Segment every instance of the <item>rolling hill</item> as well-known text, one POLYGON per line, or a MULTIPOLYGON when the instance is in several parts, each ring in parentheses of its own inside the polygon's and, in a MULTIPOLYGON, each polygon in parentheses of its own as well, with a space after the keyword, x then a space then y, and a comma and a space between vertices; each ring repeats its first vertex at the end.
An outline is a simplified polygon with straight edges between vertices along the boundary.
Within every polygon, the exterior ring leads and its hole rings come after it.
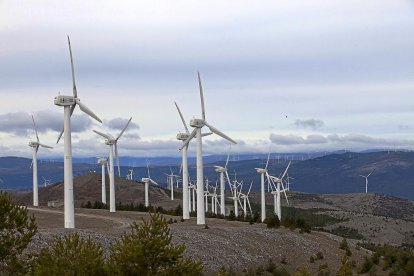
MULTIPOLYGON (((352 193, 365 192, 365 180, 359 175, 366 175, 372 171, 374 171, 370 177, 368 191, 377 193, 390 195, 414 200, 414 152, 378 152, 356 153, 344 153, 332 154, 302 161, 294 160, 288 174, 295 179, 291 182, 291 190, 296 191, 321 194, 352 193)), ((4 189, 31 189, 32 177, 30 166, 31 160, 17 157, 1 157, 0 162, 0 187, 4 189)), ((258 192, 260 179, 254 168, 258 167, 264 167, 265 160, 261 159, 230 161, 228 166, 230 179, 234 179, 236 173, 237 180, 242 180, 246 183, 254 182, 253 190, 258 192)), ((43 183, 42 177, 51 178, 52 183, 62 181, 63 177, 63 163, 57 162, 39 162, 39 183, 43 183)), ((167 185, 165 173, 170 172, 170 166, 154 166, 151 170, 151 177, 163 186, 167 185)), ((270 159, 268 170, 272 175, 279 175, 287 165, 288 161, 284 159, 270 159)), ((90 164, 74 163, 74 176, 96 171, 100 173, 100 167, 90 164)), ((204 175, 214 184, 217 178, 217 174, 214 170, 214 165, 224 165, 224 161, 205 164, 204 175)), ((139 179, 147 175, 146 167, 134 167, 135 179, 139 179)), ((195 164, 190 164, 189 169, 191 179, 195 181, 196 169, 195 164)), ((130 167, 121 166, 121 175, 125 176, 130 167)), ((171 169, 178 173, 180 169, 179 166, 172 166, 171 169)))

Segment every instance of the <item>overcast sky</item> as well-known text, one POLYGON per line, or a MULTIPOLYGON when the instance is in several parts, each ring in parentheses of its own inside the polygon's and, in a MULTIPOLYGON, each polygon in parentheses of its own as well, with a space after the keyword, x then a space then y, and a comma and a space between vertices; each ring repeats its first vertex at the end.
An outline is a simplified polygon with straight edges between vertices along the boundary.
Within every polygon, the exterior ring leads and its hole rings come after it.
MULTIPOLYGON (((204 89, 207 121, 239 142, 232 150, 237 153, 266 152, 271 141, 275 152, 321 151, 342 149, 361 150, 372 148, 414 148, 414 1, 410 0, 245 1, 35 1, 1 0, 0 6, 0 156, 13 155, 31 157, 28 141, 35 138, 30 115, 35 115, 41 142, 54 146, 54 150, 41 150, 39 157, 62 156, 63 144, 55 144, 63 122, 63 108, 53 105, 53 99, 58 93, 71 95, 72 91, 69 55, 66 35, 70 35, 74 59, 79 99, 104 120, 103 126, 94 122, 77 109, 73 117, 73 153, 74 157, 106 154, 108 149, 92 129, 108 132, 116 136, 131 115, 133 123, 119 142, 120 154, 132 156, 178 156, 179 142, 175 140, 176 133, 184 130, 174 105, 176 100, 187 120, 201 115, 197 78, 197 70, 201 73, 204 89)), ((227 153, 227 143, 215 135, 204 139, 204 154, 227 153)))

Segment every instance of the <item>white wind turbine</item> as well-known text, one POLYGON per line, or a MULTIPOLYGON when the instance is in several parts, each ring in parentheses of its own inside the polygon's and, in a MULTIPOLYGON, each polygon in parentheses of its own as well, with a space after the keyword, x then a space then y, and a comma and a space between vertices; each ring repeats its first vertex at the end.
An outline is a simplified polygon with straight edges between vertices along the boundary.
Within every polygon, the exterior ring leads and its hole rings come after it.
POLYGON ((247 194, 241 193, 239 194, 241 195, 240 198, 243 199, 243 204, 244 216, 246 219, 247 213, 247 207, 249 207, 250 214, 251 216, 253 215, 249 198, 249 194, 250 194, 253 182, 253 180, 251 183, 248 191, 247 194))
POLYGON ((187 146, 191 139, 196 136, 197 142, 197 224, 205 225, 205 222, 204 202, 203 198, 204 194, 203 175, 203 167, 202 144, 202 136, 201 129, 206 125, 210 130, 210 131, 235 144, 237 143, 226 135, 207 122, 205 116, 205 111, 203 93, 200 75, 198 72, 198 78, 200 93, 201 104, 202 114, 202 119, 192 119, 190 122, 190 126, 194 128, 194 129, 189 136, 184 142, 180 150, 187 146))
POLYGON ((32 160, 33 180, 33 206, 38 206, 38 184, 37 165, 37 153, 40 146, 46 148, 52 149, 52 147, 45 145, 40 143, 37 131, 36 126, 33 115, 32 114, 32 119, 36 136, 36 141, 31 141, 30 140, 29 145, 32 149, 32 160))
POLYGON ((132 119, 132 116, 128 121, 125 126, 117 137, 118 138, 115 138, 109 134, 105 134, 101 132, 94 130, 93 131, 99 135, 105 138, 105 144, 109 146, 109 166, 108 170, 109 170, 110 192, 110 199, 109 197, 110 205, 110 212, 116 212, 115 190, 114 167, 113 157, 114 153, 114 147, 115 149, 115 154, 117 161, 119 177, 120 175, 120 167, 118 151, 117 143, 120 138, 127 128, 132 119))
MULTIPOLYGON (((182 156, 182 161, 181 165, 182 169, 182 179, 183 179, 182 183, 183 187, 182 186, 183 196, 183 219, 188 219, 190 218, 191 200, 191 195, 188 194, 189 190, 189 185, 188 181, 189 177, 188 168, 187 154, 189 142, 191 140, 189 131, 184 118, 176 102, 174 102, 182 122, 186 132, 184 133, 179 132, 176 137, 178 140, 182 141, 183 148, 182 146, 181 150, 182 156), (187 143, 185 142, 189 139, 187 143)), ((204 136, 202 137, 212 134, 210 133, 205 133, 200 135, 204 136)), ((193 201, 194 203, 194 198, 193 201)))
MULTIPOLYGON (((171 174, 164 173, 167 177, 167 185, 170 190, 171 194, 171 200, 174 200, 174 182, 176 182, 176 185, 178 189, 179 176, 174 174, 173 170, 170 167, 170 170, 171 174)), ((184 199, 184 194, 183 197, 184 199)))
POLYGON ((211 194, 211 201, 212 209, 212 213, 217 214, 217 205, 221 206, 220 205, 220 202, 219 204, 217 197, 218 199, 217 189, 218 185, 218 181, 216 181, 216 185, 214 187, 212 186, 209 187, 214 191, 211 194))
POLYGON ((241 205, 240 199, 242 187, 243 185, 243 180, 240 182, 237 181, 236 176, 235 177, 235 181, 234 179, 233 184, 230 184, 230 181, 229 183, 232 196, 230 197, 229 198, 233 200, 234 206, 234 213, 237 218, 238 216, 238 203, 241 205), (240 186, 240 190, 239 192, 239 188, 240 186))
POLYGON ((43 183, 44 187, 45 187, 49 186, 51 183, 51 179, 47 179, 44 177, 42 177, 44 181, 44 185, 43 183))
POLYGON ((290 161, 282 175, 278 177, 273 176, 267 173, 267 177, 270 184, 272 188, 272 193, 274 197, 274 211, 277 216, 278 216, 279 220, 281 220, 281 201, 280 196, 281 192, 283 192, 285 196, 288 205, 289 203, 288 198, 286 192, 289 189, 285 189, 284 185, 283 184, 283 180, 286 175, 291 163, 291 161, 290 161))
POLYGON ((224 167, 218 166, 214 166, 216 173, 217 171, 220 175, 220 213, 221 215, 225 215, 225 183, 224 174, 226 174, 227 180, 230 183, 228 184, 232 183, 230 182, 227 170, 227 165, 228 165, 231 148, 231 144, 229 147, 229 150, 226 162, 224 167))
POLYGON ((141 182, 143 182, 145 186, 145 206, 148 207, 149 207, 149 185, 150 183, 158 186, 158 183, 151 179, 150 175, 150 171, 148 162, 147 161, 147 166, 148 176, 147 178, 143 178, 142 177, 141 182))
POLYGON ((64 126, 57 140, 57 144, 64 133, 64 220, 65 228, 75 228, 74 213, 74 204, 73 181, 72 156, 71 133, 71 117, 77 105, 79 106, 82 111, 101 123, 103 122, 88 108, 80 101, 77 94, 77 90, 75 82, 75 78, 73 61, 70 40, 68 35, 68 40, 70 56, 73 88, 73 96, 69 96, 59 95, 54 98, 54 103, 55 105, 64 107, 64 126))
POLYGON ((265 195, 265 175, 267 175, 267 168, 269 163, 270 153, 270 149, 269 152, 265 168, 255 168, 255 169, 261 176, 261 220, 263 223, 266 218, 266 214, 265 195))
POLYGON ((195 193, 196 189, 196 185, 190 181, 189 184, 189 207, 191 211, 196 211, 196 198, 195 193))
POLYGON ((372 170, 371 173, 370 172, 367 176, 359 175, 364 178, 365 178, 365 186, 366 190, 365 188, 365 193, 368 193, 368 178, 373 172, 372 170))
POLYGON ((101 202, 105 204, 106 204, 106 182, 105 184, 106 179, 105 172, 105 168, 108 164, 108 162, 107 158, 98 158, 98 164, 102 165, 101 166, 101 170, 102 178, 101 183, 102 181, 101 202))

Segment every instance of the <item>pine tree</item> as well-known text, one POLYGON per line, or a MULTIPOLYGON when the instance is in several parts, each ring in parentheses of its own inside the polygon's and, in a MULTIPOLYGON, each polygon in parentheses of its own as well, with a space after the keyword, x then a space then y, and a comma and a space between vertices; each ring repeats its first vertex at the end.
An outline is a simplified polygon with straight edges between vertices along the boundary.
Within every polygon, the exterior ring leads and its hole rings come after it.
POLYGON ((5 275, 12 275, 25 274, 28 268, 27 259, 23 252, 31 241, 33 237, 37 232, 37 226, 33 215, 29 217, 27 208, 18 205, 12 202, 11 197, 6 193, 0 190, 0 274, 5 275))
POLYGON ((108 274, 113 275, 202 275, 202 263, 182 257, 185 250, 185 245, 174 245, 171 243, 172 237, 166 220, 160 213, 153 213, 151 217, 150 221, 143 221, 141 226, 134 222, 131 226, 131 233, 126 233, 122 236, 121 240, 114 243, 110 249, 110 254, 107 267, 108 274))
POLYGON ((60 236, 56 237, 53 245, 49 248, 43 248, 34 263, 33 274, 36 275, 103 275, 104 271, 104 266, 103 251, 101 245, 89 239, 82 239, 77 232, 61 237, 60 236))

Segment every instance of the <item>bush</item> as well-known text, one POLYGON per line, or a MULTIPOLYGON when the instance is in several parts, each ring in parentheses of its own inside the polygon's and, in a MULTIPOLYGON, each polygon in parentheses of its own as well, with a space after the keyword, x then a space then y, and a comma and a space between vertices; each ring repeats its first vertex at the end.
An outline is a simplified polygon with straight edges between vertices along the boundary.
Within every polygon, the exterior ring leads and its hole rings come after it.
POLYGON ((202 275, 202 271, 203 267, 201 262, 198 262, 182 257, 185 250, 185 245, 174 245, 171 243, 172 237, 165 218, 159 213, 152 213, 150 221, 143 221, 142 227, 134 222, 131 226, 131 233, 126 233, 122 236, 121 240, 114 243, 110 249, 110 254, 107 267, 109 274, 122 275, 202 275))
POLYGON ((317 260, 321 260, 324 259, 324 256, 322 252, 320 250, 318 253, 317 251, 316 258, 317 260))
POLYGON ((104 265, 103 252, 101 246, 89 239, 87 240, 81 238, 78 233, 74 233, 61 237, 56 237, 54 243, 51 248, 43 248, 35 261, 34 268, 34 275, 102 275, 104 272, 104 265))
POLYGON ((27 247, 33 237, 37 232, 37 226, 33 215, 29 217, 27 208, 24 208, 12 202, 11 197, 6 193, 0 190, 0 274, 10 275, 21 274, 25 274, 28 270, 27 256, 22 253, 27 247))
POLYGON ((362 264, 357 270, 358 273, 361 274, 369 272, 373 266, 373 263, 371 259, 366 256, 364 256, 364 262, 362 264))
POLYGON ((279 228, 280 226, 280 221, 277 215, 273 214, 271 214, 266 218, 266 222, 265 220, 267 227, 268 228, 279 228))
POLYGON ((299 267, 293 275, 296 276, 312 276, 311 272, 305 267, 301 266, 303 267, 299 267))

